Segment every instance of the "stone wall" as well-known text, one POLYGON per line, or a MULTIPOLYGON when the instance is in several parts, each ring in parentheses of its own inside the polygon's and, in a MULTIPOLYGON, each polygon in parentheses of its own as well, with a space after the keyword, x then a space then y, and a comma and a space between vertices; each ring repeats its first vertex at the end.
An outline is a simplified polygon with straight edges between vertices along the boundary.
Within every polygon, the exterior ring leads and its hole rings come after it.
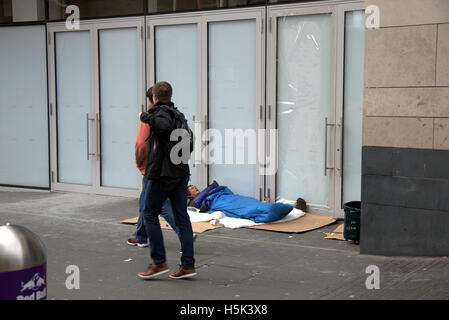
POLYGON ((361 253, 392 255, 449 255, 449 0, 368 0, 367 5, 377 5, 380 10, 380 29, 366 30, 365 41, 365 77, 362 166, 362 198, 361 253))

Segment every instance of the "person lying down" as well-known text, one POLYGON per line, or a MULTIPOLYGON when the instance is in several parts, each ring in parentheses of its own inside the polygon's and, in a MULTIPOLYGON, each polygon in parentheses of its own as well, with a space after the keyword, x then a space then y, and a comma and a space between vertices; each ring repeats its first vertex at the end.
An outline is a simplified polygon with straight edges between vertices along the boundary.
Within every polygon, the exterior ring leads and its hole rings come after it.
POLYGON ((188 186, 188 206, 197 208, 202 212, 213 213, 211 212, 220 211, 227 216, 235 218, 248 219, 258 223, 264 223, 276 221, 281 219, 288 215, 295 207, 284 203, 270 203, 262 202, 254 198, 235 194, 226 186, 221 186, 215 181, 200 193, 197 187, 192 185, 188 186))

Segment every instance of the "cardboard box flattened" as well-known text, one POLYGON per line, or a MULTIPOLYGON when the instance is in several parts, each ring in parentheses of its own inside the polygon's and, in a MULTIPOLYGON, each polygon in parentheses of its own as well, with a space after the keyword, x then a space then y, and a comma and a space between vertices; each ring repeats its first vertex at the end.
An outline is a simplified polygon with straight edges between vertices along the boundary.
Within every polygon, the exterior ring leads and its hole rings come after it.
POLYGON ((247 228, 262 230, 282 232, 291 233, 300 233, 309 231, 323 227, 331 224, 337 221, 331 217, 312 214, 306 213, 305 215, 297 219, 291 221, 280 223, 272 223, 256 226, 249 227, 247 228))

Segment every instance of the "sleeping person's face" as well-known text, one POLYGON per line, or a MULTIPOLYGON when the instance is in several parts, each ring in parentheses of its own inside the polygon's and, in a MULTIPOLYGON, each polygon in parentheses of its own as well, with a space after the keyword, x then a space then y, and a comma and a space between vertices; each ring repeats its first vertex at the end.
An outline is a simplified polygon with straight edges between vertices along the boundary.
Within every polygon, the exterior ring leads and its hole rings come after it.
POLYGON ((200 192, 196 186, 191 185, 189 186, 188 187, 188 196, 194 198, 198 195, 200 194, 200 192))

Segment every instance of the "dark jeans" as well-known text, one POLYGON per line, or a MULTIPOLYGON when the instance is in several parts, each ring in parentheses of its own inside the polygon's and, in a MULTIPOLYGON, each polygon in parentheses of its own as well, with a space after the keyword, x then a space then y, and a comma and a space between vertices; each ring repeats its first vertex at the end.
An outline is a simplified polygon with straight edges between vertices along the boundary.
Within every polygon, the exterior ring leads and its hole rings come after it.
MULTIPOLYGON (((147 243, 148 238, 146 229, 143 217, 143 213, 146 203, 146 196, 147 190, 151 182, 145 177, 143 177, 143 185, 141 194, 139 200, 139 216, 137 225, 137 229, 135 235, 138 243, 147 243)), ((174 217, 170 201, 167 199, 163 204, 161 215, 168 223, 173 230, 175 231, 180 239, 179 230, 175 223, 174 217)))
POLYGON ((146 199, 146 205, 143 212, 144 220, 150 242, 150 254, 154 264, 158 265, 166 261, 166 255, 163 237, 158 217, 162 210, 163 204, 167 198, 170 200, 173 210, 175 223, 179 230, 179 235, 182 253, 181 260, 181 265, 186 268, 194 268, 195 264, 193 242, 193 234, 192 227, 189 216, 187 212, 187 193, 188 177, 174 180, 170 189, 162 188, 160 181, 152 181, 147 190, 146 199))

